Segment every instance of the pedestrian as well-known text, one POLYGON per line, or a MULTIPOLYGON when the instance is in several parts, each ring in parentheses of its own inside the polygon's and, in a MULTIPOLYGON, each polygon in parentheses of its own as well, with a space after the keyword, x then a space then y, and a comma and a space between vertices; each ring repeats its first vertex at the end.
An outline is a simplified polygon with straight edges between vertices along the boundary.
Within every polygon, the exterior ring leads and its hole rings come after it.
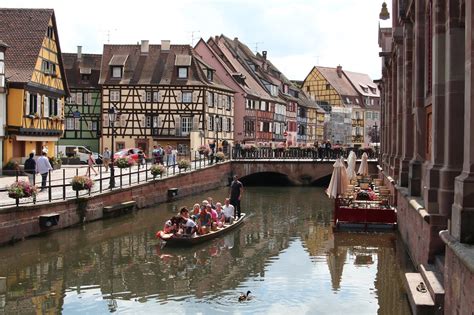
POLYGON ((230 195, 229 200, 230 198, 230 204, 234 205, 235 210, 235 214, 237 218, 240 218, 241 214, 241 208, 240 203, 243 191, 243 185, 238 179, 238 175, 234 175, 233 179, 234 179, 230 187, 230 195))
POLYGON ((96 165, 96 164, 93 158, 92 153, 92 152, 87 153, 89 154, 87 163, 88 165, 86 176, 90 177, 91 175, 91 170, 94 171, 95 175, 98 175, 97 171, 95 170, 94 165, 96 165))
POLYGON ((39 191, 43 191, 46 187, 47 178, 49 173, 53 169, 51 165, 47 156, 47 150, 43 150, 41 155, 36 162, 36 172, 40 174, 41 174, 42 179, 41 186, 41 190, 39 191))
POLYGON ((329 140, 326 141, 326 145, 325 147, 327 159, 329 160, 332 154, 331 155, 332 151, 332 146, 329 140))
POLYGON ((103 155, 103 163, 105 167, 105 172, 108 172, 109 168, 109 166, 111 158, 111 153, 107 146, 104 151, 102 157, 103 155))
POLYGON ((171 162, 172 156, 172 148, 170 144, 168 143, 165 149, 165 153, 166 157, 165 156, 166 163, 168 166, 171 162))
POLYGON ((209 147, 211 151, 210 154, 210 164, 213 164, 214 158, 216 151, 215 153, 216 148, 216 144, 215 140, 213 140, 209 142, 209 147))
POLYGON ((241 145, 239 141, 236 141, 234 148, 234 158, 240 158, 241 156, 241 145))
POLYGON ((175 165, 177 160, 178 150, 176 148, 172 148, 171 154, 172 156, 172 164, 175 165))
POLYGON ((24 166, 24 170, 28 177, 30 184, 35 184, 36 165, 36 161, 34 159, 34 154, 33 152, 29 154, 29 158, 25 161, 24 166))
POLYGON ((143 151, 140 147, 137 153, 138 157, 138 169, 140 169, 142 165, 146 164, 145 163, 145 156, 143 151))

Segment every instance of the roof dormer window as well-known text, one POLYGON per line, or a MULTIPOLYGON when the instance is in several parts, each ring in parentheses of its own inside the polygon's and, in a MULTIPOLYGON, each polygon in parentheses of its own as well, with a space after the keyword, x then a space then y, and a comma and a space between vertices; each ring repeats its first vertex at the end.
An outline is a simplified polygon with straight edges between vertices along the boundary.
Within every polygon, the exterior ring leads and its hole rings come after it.
POLYGON ((188 77, 188 67, 178 67, 178 78, 181 79, 187 79, 188 77))
POLYGON ((52 26, 48 26, 47 33, 47 37, 51 39, 55 38, 54 37, 54 30, 52 26))
POLYGON ((112 78, 122 78, 123 67, 119 66, 112 66, 112 78))
POLYGON ((211 69, 207 69, 207 78, 211 83, 213 80, 213 71, 211 69))

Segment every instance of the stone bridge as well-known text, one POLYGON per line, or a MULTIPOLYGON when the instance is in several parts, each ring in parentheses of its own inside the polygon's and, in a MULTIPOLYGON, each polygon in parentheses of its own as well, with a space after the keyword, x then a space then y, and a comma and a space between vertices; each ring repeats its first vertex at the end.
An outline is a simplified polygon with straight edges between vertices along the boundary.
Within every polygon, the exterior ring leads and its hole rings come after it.
MULTIPOLYGON (((333 170, 334 160, 324 161, 318 161, 310 159, 302 159, 298 160, 288 159, 246 159, 242 160, 232 160, 232 174, 238 174, 243 181, 247 177, 258 175, 264 176, 270 174, 275 175, 275 174, 285 176, 292 185, 309 185, 331 175, 333 170)), ((369 174, 377 174, 377 161, 369 161, 369 174)), ((361 161, 357 161, 356 170, 357 170, 361 161)))

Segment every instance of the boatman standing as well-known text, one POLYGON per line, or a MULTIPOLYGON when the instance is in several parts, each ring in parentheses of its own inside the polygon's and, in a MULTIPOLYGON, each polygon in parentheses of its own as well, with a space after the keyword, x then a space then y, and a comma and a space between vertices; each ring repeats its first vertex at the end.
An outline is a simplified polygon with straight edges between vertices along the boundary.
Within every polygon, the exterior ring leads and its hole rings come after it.
POLYGON ((241 215, 241 211, 240 202, 242 196, 243 190, 243 185, 238 179, 238 175, 234 175, 233 179, 234 179, 230 187, 230 203, 234 206, 235 210, 235 214, 238 219, 239 219, 241 215))

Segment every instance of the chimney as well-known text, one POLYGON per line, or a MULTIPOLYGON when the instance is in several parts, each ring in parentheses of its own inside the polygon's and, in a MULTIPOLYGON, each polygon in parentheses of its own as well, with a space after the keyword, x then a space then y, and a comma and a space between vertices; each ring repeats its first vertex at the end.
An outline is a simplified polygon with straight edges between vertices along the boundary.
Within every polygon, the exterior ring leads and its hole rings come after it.
POLYGON ((161 50, 164 51, 169 51, 170 49, 170 40, 162 40, 161 43, 161 50))
POLYGON ((266 60, 267 58, 267 51, 262 51, 263 58, 266 60))
POLYGON ((77 59, 81 59, 82 57, 82 46, 77 46, 77 59))
POLYGON ((141 40, 141 54, 148 54, 149 50, 149 40, 141 40))
POLYGON ((338 65, 336 69, 338 77, 341 78, 342 78, 342 66, 340 65, 338 65))

